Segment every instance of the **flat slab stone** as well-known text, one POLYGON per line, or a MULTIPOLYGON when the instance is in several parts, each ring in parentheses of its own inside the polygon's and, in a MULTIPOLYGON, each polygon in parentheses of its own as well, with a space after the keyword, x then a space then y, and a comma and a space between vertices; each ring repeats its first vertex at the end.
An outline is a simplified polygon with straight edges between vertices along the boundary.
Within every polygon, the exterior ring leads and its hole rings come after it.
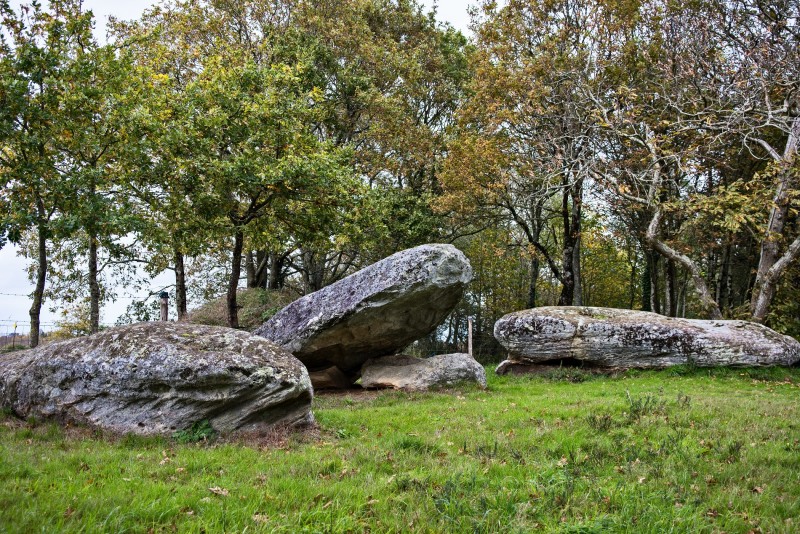
POLYGON ((363 363, 369 359, 397 353, 411 343, 433 331, 456 306, 472 276, 470 264, 461 251, 448 244, 432 244, 401 251, 319 291, 306 295, 281 310, 254 333, 273 341, 292 353, 313 372, 335 366, 347 375, 357 376, 363 363))
POLYGON ((468 354, 462 353, 454 353, 434 356, 430 358, 420 358, 404 355, 393 355, 369 360, 362 367, 361 385, 365 388, 388 388, 418 391, 441 387, 451 386, 458 383, 467 382, 477 383, 482 387, 486 388, 486 377, 484 368, 468 354))
POLYGON ((659 368, 681 364, 691 364, 703 367, 718 366, 788 366, 800 361, 800 343, 789 336, 782 335, 760 324, 736 320, 699 320, 672 318, 649 312, 593 307, 542 307, 507 314, 495 323, 494 336, 509 352, 508 363, 501 364, 500 372, 511 368, 511 364, 528 364, 569 358, 604 367, 643 368, 659 368))
POLYGON ((92 336, 77 338, 3 356, 0 360, 0 404, 22 417, 50 418, 84 424, 120 433, 169 435, 206 419, 214 429, 223 433, 239 430, 258 430, 277 424, 293 426, 312 423, 311 405, 313 390, 305 367, 288 352, 260 337, 227 328, 164 322, 152 322, 108 329, 92 336))

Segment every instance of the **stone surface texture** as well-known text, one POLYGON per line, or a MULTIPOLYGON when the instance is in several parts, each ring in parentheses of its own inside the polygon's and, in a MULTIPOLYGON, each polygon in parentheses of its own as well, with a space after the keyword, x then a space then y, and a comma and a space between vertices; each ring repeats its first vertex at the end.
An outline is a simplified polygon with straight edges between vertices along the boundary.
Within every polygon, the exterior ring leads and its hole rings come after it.
POLYGON ((113 328, 91 336, 73 339, 2 356, 0 360, 0 403, 22 417, 48 418, 84 424, 120 433, 169 435, 206 418, 218 432, 265 429, 274 424, 294 426, 312 423, 311 404, 313 392, 307 372, 303 365, 288 352, 260 337, 227 328, 164 322, 153 322, 113 328))
POLYGON ((430 358, 420 358, 404 355, 387 356, 369 360, 362 367, 361 385, 365 388, 387 388, 420 391, 441 387, 450 386, 462 382, 472 382, 477 383, 482 387, 486 387, 486 377, 484 368, 468 354, 462 353, 454 353, 435 356, 430 358))
POLYGON ((326 369, 314 371, 309 371, 309 376, 315 391, 327 389, 346 389, 352 387, 355 381, 354 377, 345 374, 337 367, 333 366, 326 369))
POLYGON ((430 244, 399 252, 314 293, 304 296, 280 311, 255 332, 289 350, 313 372, 335 366, 347 375, 357 376, 362 364, 369 359, 397 353, 412 342, 432 332, 457 304, 472 276, 470 264, 464 255, 452 245, 430 244))
POLYGON ((586 307, 542 307, 507 314, 495 323, 494 336, 509 352, 509 359, 498 368, 498 372, 509 371, 513 363, 528 364, 570 358, 605 367, 638 368, 660 368, 681 364, 690 364, 702 367, 717 366, 761 366, 792 365, 800 360, 800 343, 788 336, 782 335, 760 324, 735 320, 696 320, 665 317, 655 313, 608 308, 586 307))

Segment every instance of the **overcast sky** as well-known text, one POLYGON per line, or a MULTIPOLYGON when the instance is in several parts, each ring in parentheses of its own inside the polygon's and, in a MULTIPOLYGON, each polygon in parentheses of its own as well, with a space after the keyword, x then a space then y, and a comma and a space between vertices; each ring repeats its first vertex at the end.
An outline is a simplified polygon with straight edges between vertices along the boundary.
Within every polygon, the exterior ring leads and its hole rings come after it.
MULTIPOLYGON (((33 289, 25 271, 27 261, 17 256, 17 252, 10 244, 0 250, 0 336, 12 332, 14 321, 19 323, 18 332, 27 332, 29 318, 28 311, 32 302, 28 296, 33 289)), ((149 0, 84 0, 84 6, 93 12, 97 21, 96 34, 101 39, 105 36, 104 26, 110 15, 122 19, 137 19, 143 11, 158 2, 149 0)), ((438 2, 434 0, 421 0, 421 3, 430 8, 437 4, 437 18, 442 21, 446 21, 467 34, 469 19, 467 8, 478 1, 443 0, 438 2)), ((116 302, 103 306, 101 322, 112 323, 124 312, 132 298, 123 290, 119 292, 126 295, 116 302)), ((45 330, 50 330, 50 323, 60 318, 49 310, 49 302, 44 303, 41 319, 45 330)), ((153 290, 159 289, 162 285, 171 283, 170 277, 163 275, 154 281, 153 290)), ((11 6, 15 9, 29 1, 11 0, 11 6)), ((148 294, 144 291, 142 295, 133 295, 141 297, 148 294)))

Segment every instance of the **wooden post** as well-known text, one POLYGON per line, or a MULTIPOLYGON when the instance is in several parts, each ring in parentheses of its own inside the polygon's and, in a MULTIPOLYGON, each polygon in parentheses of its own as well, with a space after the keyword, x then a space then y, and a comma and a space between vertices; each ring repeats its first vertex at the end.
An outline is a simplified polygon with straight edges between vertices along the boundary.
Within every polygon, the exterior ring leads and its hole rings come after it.
POLYGON ((468 317, 468 353, 472 358, 473 354, 473 321, 472 317, 468 317))
POLYGON ((160 295, 161 302, 160 305, 160 309, 161 321, 168 321, 168 308, 169 304, 168 302, 169 296, 167 292, 161 292, 160 295))

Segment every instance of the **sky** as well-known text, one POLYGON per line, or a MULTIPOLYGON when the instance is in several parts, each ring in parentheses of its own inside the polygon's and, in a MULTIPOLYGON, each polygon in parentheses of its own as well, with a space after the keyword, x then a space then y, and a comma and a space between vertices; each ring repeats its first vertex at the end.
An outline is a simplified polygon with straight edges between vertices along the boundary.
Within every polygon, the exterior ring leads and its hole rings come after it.
MULTIPOLYGON (((27 332, 29 328, 29 310, 31 303, 29 295, 33 290, 33 286, 28 279, 26 271, 27 260, 18 256, 17 251, 12 245, 8 244, 0 252, 0 336, 13 332, 14 322, 18 323, 17 333, 27 332)), ((139 17, 145 9, 158 3, 151 0, 84 0, 84 7, 93 12, 97 21, 95 32, 99 40, 105 37, 105 23, 111 15, 121 19, 134 19, 139 17)), ((468 6, 475 4, 478 0, 421 0, 422 4, 429 8, 436 6, 438 20, 448 22, 461 31, 467 34, 469 21, 468 6)), ((115 302, 106 304, 101 311, 101 323, 112 324, 125 312, 127 306, 133 298, 146 296, 150 291, 129 294, 123 289, 117 292, 126 295, 115 302)), ((50 311, 48 302, 44 303, 41 319, 44 330, 50 330, 54 322, 61 318, 60 314, 50 311)), ((165 273, 153 281, 151 289, 156 290, 171 282, 171 277, 165 273)), ((19 5, 30 1, 11 0, 11 8, 18 9, 19 5)))

